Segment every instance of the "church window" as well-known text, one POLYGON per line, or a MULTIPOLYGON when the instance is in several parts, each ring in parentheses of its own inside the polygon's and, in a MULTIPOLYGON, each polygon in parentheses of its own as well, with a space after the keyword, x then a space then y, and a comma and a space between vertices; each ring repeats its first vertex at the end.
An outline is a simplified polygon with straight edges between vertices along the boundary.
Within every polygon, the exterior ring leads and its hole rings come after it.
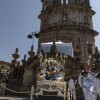
POLYGON ((44 26, 48 25, 47 24, 47 19, 44 19, 44 26))
POLYGON ((88 23, 88 17, 86 16, 84 16, 84 23, 88 23))
POLYGON ((53 0, 53 4, 56 5, 57 5, 61 4, 61 0, 53 0))
POLYGON ((88 54, 91 55, 92 53, 92 48, 88 47, 88 54))
POLYGON ((90 3, 89 0, 87 0, 87 3, 90 7, 90 3))

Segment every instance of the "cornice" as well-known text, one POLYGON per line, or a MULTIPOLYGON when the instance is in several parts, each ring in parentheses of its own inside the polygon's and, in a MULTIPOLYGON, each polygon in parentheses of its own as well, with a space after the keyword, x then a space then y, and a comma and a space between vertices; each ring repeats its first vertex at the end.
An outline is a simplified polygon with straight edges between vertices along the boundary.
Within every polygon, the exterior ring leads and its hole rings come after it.
POLYGON ((46 29, 42 30, 39 32, 40 36, 43 34, 45 34, 49 32, 53 32, 54 31, 59 32, 63 30, 64 32, 64 30, 67 31, 72 31, 79 32, 79 31, 85 34, 85 33, 88 34, 86 33, 91 34, 95 36, 96 36, 100 33, 96 31, 87 27, 84 27, 80 26, 82 27, 75 26, 77 27, 73 26, 67 26, 69 27, 64 26, 60 26, 56 28, 55 27, 45 28, 46 29))
POLYGON ((90 13, 91 15, 95 15, 95 11, 92 10, 91 7, 88 7, 84 5, 82 5, 76 4, 78 5, 74 4, 64 4, 60 5, 48 7, 46 9, 42 10, 40 15, 37 17, 40 18, 46 14, 50 14, 48 13, 56 11, 59 12, 63 12, 65 10, 66 11, 75 10, 84 11, 90 13))

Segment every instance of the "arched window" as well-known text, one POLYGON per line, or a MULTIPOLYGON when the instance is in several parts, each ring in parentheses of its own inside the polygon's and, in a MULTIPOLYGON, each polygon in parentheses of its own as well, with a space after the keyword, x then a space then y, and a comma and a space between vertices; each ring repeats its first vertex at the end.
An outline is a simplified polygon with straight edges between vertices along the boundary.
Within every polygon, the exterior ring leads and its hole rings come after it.
POLYGON ((44 19, 44 24, 42 25, 46 26, 47 24, 47 19, 44 19))

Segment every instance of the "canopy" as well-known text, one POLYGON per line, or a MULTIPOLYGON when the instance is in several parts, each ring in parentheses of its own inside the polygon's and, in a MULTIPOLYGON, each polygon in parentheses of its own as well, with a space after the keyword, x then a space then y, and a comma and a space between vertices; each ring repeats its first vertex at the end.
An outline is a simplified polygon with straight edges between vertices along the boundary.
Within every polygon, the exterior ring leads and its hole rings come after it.
MULTIPOLYGON (((72 43, 64 43, 60 41, 59 42, 55 42, 57 50, 57 52, 62 53, 66 54, 64 55, 69 55, 73 57, 73 50, 72 43)), ((41 48, 44 52, 48 53, 46 52, 50 52, 51 47, 53 43, 54 42, 50 42, 46 43, 41 43, 41 48)))

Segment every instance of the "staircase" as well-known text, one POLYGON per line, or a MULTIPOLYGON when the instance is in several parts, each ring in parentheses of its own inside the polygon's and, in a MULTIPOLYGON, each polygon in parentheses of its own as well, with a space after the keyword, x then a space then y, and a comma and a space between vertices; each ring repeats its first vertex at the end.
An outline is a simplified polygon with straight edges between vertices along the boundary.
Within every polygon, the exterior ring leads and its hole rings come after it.
MULTIPOLYGON (((51 96, 38 96, 37 100, 63 100, 65 99, 61 97, 51 96)), ((12 97, 8 97, 0 96, 0 100, 29 100, 29 98, 24 98, 12 97)))
POLYGON ((0 100, 29 100, 29 98, 22 98, 16 97, 4 96, 0 96, 0 100))

